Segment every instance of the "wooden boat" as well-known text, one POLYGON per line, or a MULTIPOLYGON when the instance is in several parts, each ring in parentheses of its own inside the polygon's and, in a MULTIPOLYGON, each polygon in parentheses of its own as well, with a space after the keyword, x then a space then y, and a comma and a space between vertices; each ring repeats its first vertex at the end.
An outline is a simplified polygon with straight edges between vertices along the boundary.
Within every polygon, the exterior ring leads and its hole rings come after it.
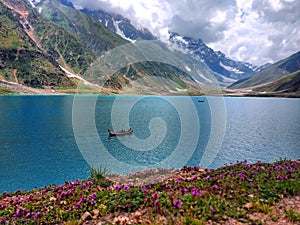
POLYGON ((199 99, 198 102, 204 102, 204 100, 199 99))
POLYGON ((109 134, 109 137, 117 136, 130 135, 134 132, 133 131, 131 128, 127 130, 123 130, 115 132, 113 132, 108 128, 107 130, 109 134))

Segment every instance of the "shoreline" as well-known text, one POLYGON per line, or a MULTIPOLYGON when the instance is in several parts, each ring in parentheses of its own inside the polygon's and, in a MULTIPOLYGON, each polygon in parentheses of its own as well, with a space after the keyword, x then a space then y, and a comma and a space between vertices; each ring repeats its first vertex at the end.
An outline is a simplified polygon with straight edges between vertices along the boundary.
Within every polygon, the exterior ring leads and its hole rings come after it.
POLYGON ((278 94, 274 93, 254 94, 233 94, 235 93, 227 94, 218 94, 212 95, 214 94, 206 95, 138 95, 130 94, 132 95, 122 94, 112 94, 90 93, 11 93, 9 94, 0 94, 0 97, 7 96, 48 96, 46 97, 55 96, 91 96, 116 97, 139 97, 141 96, 148 97, 146 96, 153 97, 157 96, 162 97, 236 97, 263 98, 300 98, 300 93, 298 94, 278 94))

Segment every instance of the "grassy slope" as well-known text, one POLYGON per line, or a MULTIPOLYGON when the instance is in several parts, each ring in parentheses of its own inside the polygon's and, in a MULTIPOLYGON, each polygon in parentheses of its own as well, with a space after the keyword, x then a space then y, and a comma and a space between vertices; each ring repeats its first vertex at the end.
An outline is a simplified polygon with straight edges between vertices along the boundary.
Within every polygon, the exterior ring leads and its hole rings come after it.
MULTIPOLYGON (((146 88, 148 94, 160 93, 160 92, 172 94, 172 92, 179 93, 177 89, 184 89, 189 88, 194 93, 202 93, 197 84, 193 81, 183 72, 175 68, 162 63, 154 62, 142 62, 134 65, 134 72, 126 67, 115 74, 110 74, 111 77, 104 77, 100 74, 96 72, 91 76, 88 74, 84 74, 85 78, 92 82, 99 83, 99 78, 100 76, 100 85, 112 89, 117 93, 129 93, 138 94, 140 90, 146 88), (143 83, 132 83, 132 81, 137 81, 136 76, 131 79, 132 73, 139 74, 139 79, 143 78, 143 83), (134 90, 128 87, 129 83, 134 84, 134 90), (164 81, 163 85, 162 83, 156 79, 161 77, 164 81)), ((42 12, 43 16, 64 28, 73 34, 77 35, 91 50, 98 54, 124 44, 129 43, 118 35, 109 30, 98 21, 77 10, 62 5, 55 1, 45 0, 39 5, 43 7, 42 12)))
MULTIPOLYGON (((104 178, 104 169, 92 174, 94 179, 83 181, 67 182, 63 185, 54 185, 37 190, 27 192, 5 193, 0 196, 0 223, 23 224, 81 224, 86 221, 97 223, 102 222, 121 224, 129 224, 129 220, 134 224, 205 224, 211 221, 222 223, 235 221, 235 223, 242 222, 249 224, 263 224, 267 221, 278 223, 288 220, 292 225, 300 222, 300 213, 294 208, 290 208, 286 205, 282 205, 277 211, 274 207, 281 199, 293 196, 300 196, 300 161, 283 160, 271 164, 260 162, 253 164, 242 162, 225 166, 216 170, 204 170, 198 167, 185 167, 175 173, 166 180, 161 182, 144 185, 134 186, 122 183, 115 183, 104 178)), ((147 176, 147 173, 141 173, 139 177, 147 176)), ((296 197, 293 201, 299 202, 296 197)))
POLYGON ((288 75, 271 83, 272 84, 265 85, 261 87, 253 89, 255 90, 253 91, 266 92, 286 92, 284 93, 291 92, 300 92, 300 70, 296 72, 288 75))
POLYGON ((63 28, 69 32, 73 35, 79 38, 81 42, 85 44, 90 50, 99 55, 106 51, 110 50, 120 45, 128 43, 128 42, 119 36, 108 29, 101 23, 93 18, 88 16, 81 12, 72 8, 64 6, 56 1, 54 0, 43 0, 39 6, 43 7, 42 8, 42 15, 46 18, 63 28))
POLYGON ((57 64, 53 59, 37 48, 35 44, 24 31, 22 26, 19 22, 17 17, 4 5, 0 1, 0 70, 0 78, 2 79, 19 83, 34 87, 52 86, 55 87, 65 86, 69 87, 74 85, 73 84, 60 69, 57 64))
POLYGON ((278 62, 270 66, 242 82, 237 82, 237 83, 230 86, 230 88, 234 89, 241 88, 245 88, 252 87, 257 85, 261 85, 266 83, 275 81, 291 73, 295 72, 300 69, 300 52, 297 52, 289 57, 278 62))

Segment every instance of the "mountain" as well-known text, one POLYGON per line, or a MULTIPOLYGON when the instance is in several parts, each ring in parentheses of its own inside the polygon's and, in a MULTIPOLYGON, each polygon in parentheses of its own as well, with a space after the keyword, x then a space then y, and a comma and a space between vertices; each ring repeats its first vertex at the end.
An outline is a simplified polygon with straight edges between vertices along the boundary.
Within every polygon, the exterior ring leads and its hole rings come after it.
MULTIPOLYGON (((36 4, 32 3, 38 13, 48 20, 58 25, 77 37, 92 52, 99 56, 108 50, 116 49, 120 46, 130 43, 134 43, 132 37, 140 40, 145 39, 155 41, 155 37, 150 32, 145 29, 137 30, 131 25, 129 20, 116 15, 109 16, 109 14, 100 10, 88 13, 86 10, 81 11, 77 10, 69 1, 55 0, 51 1, 47 0, 43 0, 36 4), (117 34, 107 29, 100 21, 105 22, 106 25, 111 27, 112 30, 117 32, 117 34), (121 36, 119 31, 126 28, 121 36), (127 35, 126 40, 121 37, 127 35)), ((85 79, 102 87, 111 89, 117 93, 124 92, 124 89, 129 87, 132 82, 142 90, 151 90, 155 93, 164 92, 176 93, 176 89, 179 94, 192 90, 193 93, 201 93, 201 90, 196 90, 199 86, 198 82, 187 75, 184 71, 180 71, 169 65, 165 65, 161 62, 139 62, 138 58, 133 66, 132 61, 128 60, 128 65, 124 64, 124 68, 119 71, 113 71, 113 74, 101 73, 101 68, 91 68, 90 71, 95 70, 91 73, 80 73, 85 79), (132 76, 133 70, 135 74, 139 74, 139 79, 144 81, 139 84, 135 76, 132 76), (164 82, 156 80, 160 77, 164 79, 164 82)), ((197 62, 198 66, 198 71, 202 72, 203 76, 211 76, 211 73, 205 64, 197 62)), ((128 49, 127 54, 124 58, 132 57, 132 50, 128 49)), ((120 54, 115 56, 120 59, 120 54)), ((197 80, 201 81, 202 77, 197 80)))
MULTIPOLYGON (((180 94, 201 94, 203 90, 199 89, 199 82, 193 79, 185 70, 184 65, 180 69, 162 61, 171 55, 167 55, 158 62, 138 61, 142 58, 138 55, 136 59, 130 54, 135 46, 129 46, 127 52, 123 57, 125 64, 117 70, 108 72, 94 66, 104 53, 113 49, 122 49, 118 46, 127 46, 129 42, 107 28, 97 20, 75 9, 70 4, 67 8, 58 1, 45 1, 1 0, 1 32, 0 65, 1 69, 0 78, 0 93, 46 93, 42 90, 65 92, 75 92, 117 93, 180 94), (133 64, 131 60, 137 60, 133 64)), ((197 69, 207 75, 211 74, 204 66, 197 69)), ((120 58, 118 51, 113 60, 120 58)), ((167 53, 167 49, 159 50, 167 53)), ((67 0, 62 3, 68 4, 67 0)))
POLYGON ((120 15, 112 13, 108 13, 102 10, 91 11, 86 9, 82 9, 81 11, 86 14, 98 20, 99 21, 108 28, 119 35, 125 39, 130 41, 133 42, 137 40, 157 40, 157 38, 148 30, 144 28, 137 29, 131 24, 130 20, 120 15))
MULTIPOLYGON (((35 43, 36 37, 30 23, 26 20, 29 18, 30 10, 23 2, 17 1, 1 0, 0 3, 0 80, 1 85, 0 92, 18 92, 18 87, 22 87, 22 85, 38 88, 54 89, 55 88, 73 88, 76 84, 71 80, 70 80, 59 66, 59 64, 48 54, 39 48, 35 43)), ((33 90, 25 87, 24 92, 30 92, 33 90)))
MULTIPOLYGON (((57 0, 44 0, 39 2, 36 6, 40 15, 56 24, 67 31, 71 34, 78 38, 88 49, 98 56, 102 54, 106 51, 110 50, 116 47, 128 42, 122 38, 118 35, 108 29, 101 23, 97 20, 77 10, 72 7, 66 7, 57 0)), ((70 5, 67 1, 61 1, 65 4, 70 5)))
POLYGON ((233 82, 238 80, 247 78, 251 76, 256 72, 250 67, 254 67, 248 63, 238 62, 230 59, 226 57, 223 53, 219 51, 215 51, 209 47, 199 39, 196 40, 192 38, 180 36, 178 33, 170 33, 170 42, 175 44, 178 47, 184 50, 189 54, 201 61, 204 61, 209 68, 214 72, 216 76, 220 76, 224 78, 224 82, 233 82))
POLYGON ((222 53, 211 49, 200 40, 184 37, 176 33, 170 33, 170 44, 167 45, 159 41, 148 30, 135 28, 128 19, 124 18, 119 15, 107 13, 101 10, 89 11, 85 9, 79 10, 68 0, 0 0, 0 70, 0 93, 21 92, 37 92, 37 88, 52 91, 71 92, 78 91, 83 92, 129 94, 166 94, 170 95, 219 93, 223 90, 230 93, 240 86, 263 89, 255 89, 256 92, 272 91, 280 93, 298 91, 297 87, 299 79, 299 52, 288 58, 271 66, 267 65, 256 67, 250 64, 231 60, 222 53), (233 83, 230 90, 224 89, 233 83))
MULTIPOLYGON (((204 61, 214 74, 223 86, 227 86, 237 81, 238 80, 247 78, 251 76, 257 72, 262 68, 256 67, 248 63, 239 62, 232 60, 227 57, 222 53, 218 50, 217 52, 210 48, 204 43, 200 39, 196 40, 189 37, 183 37, 176 33, 170 33, 170 42, 174 44, 176 48, 178 48, 184 51, 200 61, 204 61)), ((93 17, 98 20, 102 23, 108 28, 121 36, 126 39, 132 42, 139 40, 156 40, 157 38, 153 35, 146 29, 142 28, 137 28, 132 25, 129 19, 117 14, 111 13, 106 12, 102 10, 97 10, 93 11, 86 9, 81 9, 82 12, 93 17)), ((61 4, 62 3, 70 7, 74 7, 70 1, 61 0, 61 4)))
POLYGON ((291 93, 297 93, 299 96, 300 92, 300 70, 298 70, 298 71, 285 76, 284 77, 277 80, 268 84, 252 89, 256 92, 277 93, 284 93, 282 94, 291 93))
POLYGON ((232 89, 247 88, 252 88, 252 89, 257 86, 263 86, 261 85, 271 84, 272 82, 276 82, 281 79, 285 79, 293 73, 297 72, 300 68, 300 51, 290 56, 285 59, 281 60, 266 68, 249 78, 235 83, 228 87, 232 89))

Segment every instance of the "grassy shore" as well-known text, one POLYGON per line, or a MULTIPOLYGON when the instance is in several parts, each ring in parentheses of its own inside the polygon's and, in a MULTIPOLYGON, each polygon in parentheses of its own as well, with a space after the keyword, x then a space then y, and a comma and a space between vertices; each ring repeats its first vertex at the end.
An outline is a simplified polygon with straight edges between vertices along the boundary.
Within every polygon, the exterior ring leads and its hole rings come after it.
POLYGON ((228 165, 215 170, 203 169, 199 167, 185 167, 179 170, 167 171, 168 170, 151 171, 130 175, 130 182, 126 182, 126 179, 113 176, 108 180, 104 170, 92 172, 89 180, 81 181, 67 182, 63 185, 54 185, 31 191, 18 191, 14 193, 3 193, 0 197, 0 224, 64 224, 69 225, 86 224, 229 224, 300 224, 300 160, 281 160, 273 163, 258 162, 250 165, 246 161, 228 165), (149 175, 156 179, 144 179, 149 175), (135 185, 132 181, 138 181, 135 185))

